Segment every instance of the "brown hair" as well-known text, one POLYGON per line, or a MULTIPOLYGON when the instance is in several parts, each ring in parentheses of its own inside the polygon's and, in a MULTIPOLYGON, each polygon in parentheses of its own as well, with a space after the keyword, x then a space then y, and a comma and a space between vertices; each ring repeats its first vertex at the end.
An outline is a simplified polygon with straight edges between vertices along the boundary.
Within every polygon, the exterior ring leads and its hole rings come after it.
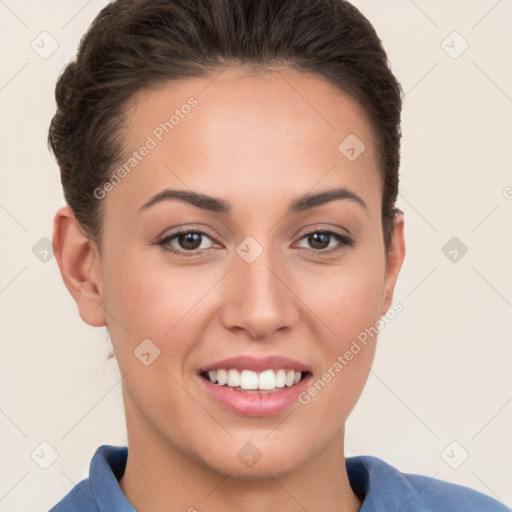
POLYGON ((382 202, 382 224, 385 249, 387 254, 394 223, 399 178, 402 90, 390 69, 386 54, 372 25, 352 4, 342 0, 116 0, 100 11, 81 40, 75 61, 68 64, 59 78, 55 92, 57 109, 49 128, 48 143, 58 161, 65 198, 85 233, 101 246, 101 201, 93 192, 109 179, 122 154, 125 129, 124 113, 129 99, 143 89, 168 80, 207 76, 228 64, 264 67, 281 64, 302 72, 316 73, 355 98, 365 110, 377 135, 377 148, 383 185, 382 202))

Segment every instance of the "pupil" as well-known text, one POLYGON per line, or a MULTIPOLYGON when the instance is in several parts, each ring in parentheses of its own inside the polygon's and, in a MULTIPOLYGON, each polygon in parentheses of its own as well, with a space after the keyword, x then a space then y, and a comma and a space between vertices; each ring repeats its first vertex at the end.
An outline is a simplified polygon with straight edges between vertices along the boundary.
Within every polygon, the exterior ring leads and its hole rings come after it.
POLYGON ((328 246, 329 240, 329 235, 324 233, 315 233, 310 235, 310 242, 313 241, 312 246, 315 248, 326 248, 324 247, 315 247, 315 243, 320 243, 320 245, 325 244, 328 246), (323 241, 320 239, 323 238, 323 241))
POLYGON ((183 248, 188 249, 197 249, 196 245, 200 245, 200 239, 201 235, 198 233, 187 233, 185 234, 180 236, 180 244, 183 248), (187 245, 190 244, 192 245, 187 245))
MULTIPOLYGON (((198 244, 200 245, 201 234, 197 233, 188 233, 180 235, 180 244, 183 248, 188 249, 196 249, 198 244)), ((309 236, 309 241, 314 248, 324 248, 326 244, 328 247, 330 235, 323 233, 314 233, 309 236), (320 243, 320 247, 316 245, 320 243)))

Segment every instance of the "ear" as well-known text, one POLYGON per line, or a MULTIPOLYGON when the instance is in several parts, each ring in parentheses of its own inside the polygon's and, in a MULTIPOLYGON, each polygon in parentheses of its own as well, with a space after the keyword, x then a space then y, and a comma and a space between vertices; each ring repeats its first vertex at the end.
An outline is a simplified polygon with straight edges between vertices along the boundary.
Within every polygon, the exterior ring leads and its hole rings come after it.
POLYGON ((385 314, 391 305, 393 299, 394 289, 405 255, 404 222, 404 214, 400 212, 395 214, 394 223, 394 227, 389 246, 389 250, 387 255, 384 288, 382 302, 381 315, 385 314))
POLYGON ((101 270, 100 257, 96 243, 87 237, 76 219, 70 207, 66 205, 58 210, 54 218, 53 244, 55 257, 59 267, 64 283, 76 302, 83 321, 92 326, 98 327, 105 326, 106 322, 102 303, 101 270))

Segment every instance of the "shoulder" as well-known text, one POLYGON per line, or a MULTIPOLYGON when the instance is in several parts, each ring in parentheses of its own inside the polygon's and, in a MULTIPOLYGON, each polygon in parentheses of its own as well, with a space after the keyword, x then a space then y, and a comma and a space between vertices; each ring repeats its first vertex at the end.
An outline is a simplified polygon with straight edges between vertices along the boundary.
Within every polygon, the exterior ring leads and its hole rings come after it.
POLYGON ((119 487, 118 480, 124 472, 127 458, 127 447, 120 447, 108 445, 101 445, 96 451, 90 462, 89 471, 89 477, 76 484, 49 512, 135 512, 134 508, 129 503, 119 487))
POLYGON ((89 479, 84 479, 73 487, 57 504, 53 506, 49 512, 99 512, 90 485, 89 479))
POLYGON ((402 510, 406 512, 427 512, 431 511, 458 512, 462 511, 467 512, 510 512, 509 508, 493 498, 470 488, 456 484, 421 475, 404 473, 382 460, 372 456, 357 456, 346 459, 347 470, 351 485, 356 493, 365 496, 361 512, 370 512, 374 510, 402 510))

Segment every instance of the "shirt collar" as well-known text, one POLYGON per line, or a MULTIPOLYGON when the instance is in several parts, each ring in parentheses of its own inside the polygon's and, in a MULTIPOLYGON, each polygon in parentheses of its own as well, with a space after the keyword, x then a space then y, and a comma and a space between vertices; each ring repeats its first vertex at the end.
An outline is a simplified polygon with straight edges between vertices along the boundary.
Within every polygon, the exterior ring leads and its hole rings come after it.
MULTIPOLYGON (((364 501, 359 512, 370 512, 376 510, 382 510, 384 506, 392 510, 400 508, 404 505, 404 498, 408 497, 411 501, 418 493, 403 476, 400 472, 380 459, 372 456, 356 456, 346 458, 346 465, 348 478, 353 491, 364 501)), ((91 461, 89 477, 93 495, 101 512, 136 512, 135 508, 130 504, 120 487, 118 481, 124 473, 127 460, 128 448, 108 445, 103 445, 98 448, 91 461)))

